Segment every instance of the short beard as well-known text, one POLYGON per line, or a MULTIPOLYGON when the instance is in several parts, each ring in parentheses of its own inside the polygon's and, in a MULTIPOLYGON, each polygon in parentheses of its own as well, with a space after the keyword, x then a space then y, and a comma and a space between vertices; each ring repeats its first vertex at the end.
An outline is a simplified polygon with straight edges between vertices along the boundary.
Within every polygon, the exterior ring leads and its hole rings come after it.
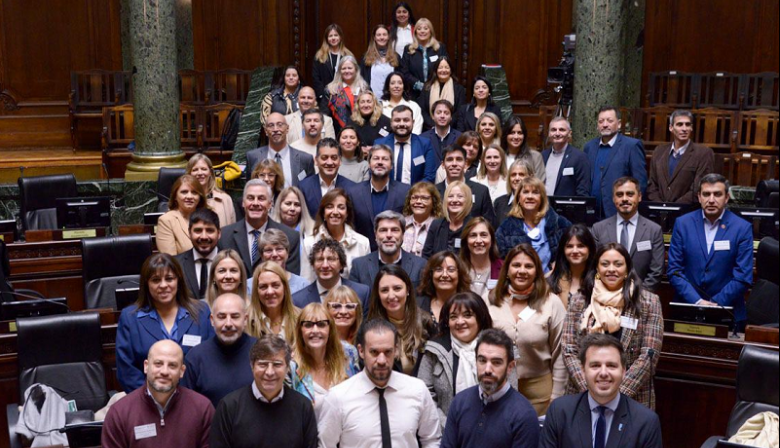
POLYGON ((478 378, 480 386, 485 393, 489 395, 493 394, 503 386, 507 378, 507 373, 503 377, 499 378, 497 382, 491 383, 487 383, 483 381, 486 375, 482 375, 478 378))
POLYGON ((168 393, 172 391, 176 388, 176 384, 172 383, 169 387, 157 387, 154 380, 148 380, 147 382, 150 389, 158 393, 168 393))
POLYGON ((385 245, 381 244, 379 246, 379 250, 385 255, 389 256, 393 256, 397 255, 400 248, 400 245, 396 245, 394 249, 392 251, 384 246, 385 245))

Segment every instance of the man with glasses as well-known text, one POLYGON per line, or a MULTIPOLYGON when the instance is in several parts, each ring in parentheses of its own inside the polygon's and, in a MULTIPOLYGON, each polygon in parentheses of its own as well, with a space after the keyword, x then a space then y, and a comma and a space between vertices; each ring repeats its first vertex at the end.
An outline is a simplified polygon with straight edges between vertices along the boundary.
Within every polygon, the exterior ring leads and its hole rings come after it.
POLYGON ((393 156, 391 148, 385 145, 374 145, 369 152, 369 159, 370 179, 348 188, 347 192, 354 205, 354 229, 369 239, 371 250, 375 252, 378 248, 374 231, 374 220, 376 216, 387 210, 401 213, 403 209, 405 198, 411 186, 391 179, 390 174, 393 168, 393 156))
POLYGON ((291 349, 284 340, 275 335, 265 335, 256 342, 250 352, 250 361, 254 380, 250 386, 243 387, 227 395, 220 403, 214 416, 209 442, 212 448, 252 448, 260 446, 292 448, 310 448, 316 446, 318 437, 317 422, 311 402, 307 398, 284 386, 284 380, 288 373, 288 366, 291 360, 291 349))
POLYGON ((309 256, 309 260, 315 272, 316 280, 306 288, 293 294, 293 302, 296 307, 303 308, 310 303, 323 303, 325 297, 331 289, 341 285, 349 287, 357 294, 363 306, 364 314, 367 314, 370 291, 370 287, 341 277, 347 262, 346 254, 340 243, 330 238, 326 238, 315 243, 309 256))
POLYGON ((265 130, 269 140, 269 145, 254 149, 246 153, 246 167, 244 171, 245 176, 248 181, 255 166, 262 160, 267 159, 272 160, 282 167, 285 178, 285 187, 296 186, 305 178, 314 174, 314 162, 312 156, 289 146, 286 139, 288 128, 284 116, 275 112, 269 115, 266 121, 265 130))

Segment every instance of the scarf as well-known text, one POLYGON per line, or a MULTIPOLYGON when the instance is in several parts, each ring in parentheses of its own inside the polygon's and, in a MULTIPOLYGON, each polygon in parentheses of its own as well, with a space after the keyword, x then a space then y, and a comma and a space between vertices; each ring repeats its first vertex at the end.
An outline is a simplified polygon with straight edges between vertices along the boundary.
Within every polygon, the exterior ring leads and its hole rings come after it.
POLYGON ((354 103, 354 97, 350 87, 346 87, 339 90, 337 94, 331 96, 328 106, 332 113, 332 116, 338 123, 342 127, 346 126, 350 121, 351 110, 354 103))
MULTIPOLYGON (((586 330, 590 333, 614 333, 620 329, 620 319, 624 306, 622 294, 623 294, 622 288, 615 291, 609 291, 605 286, 601 280, 597 278, 591 296, 591 302, 584 312, 583 319, 580 325, 580 330, 586 330), (594 319, 593 325, 588 325, 591 317, 594 319)), ((629 289, 633 294, 634 287, 633 281, 629 289)))
POLYGON ((526 290, 519 291, 512 287, 512 284, 508 285, 508 291, 512 299, 527 300, 530 295, 535 287, 535 283, 532 283, 526 290))
POLYGON ((448 100, 451 104, 455 105, 454 96, 454 83, 451 77, 444 85, 437 81, 432 84, 430 91, 429 109, 431 117, 434 115, 433 104, 440 99, 448 100))
POLYGON ((463 390, 476 385, 477 381, 476 356, 476 345, 477 341, 476 337, 470 344, 464 344, 455 337, 451 337, 451 343, 453 351, 459 358, 459 363, 456 376, 455 393, 457 394, 463 390))

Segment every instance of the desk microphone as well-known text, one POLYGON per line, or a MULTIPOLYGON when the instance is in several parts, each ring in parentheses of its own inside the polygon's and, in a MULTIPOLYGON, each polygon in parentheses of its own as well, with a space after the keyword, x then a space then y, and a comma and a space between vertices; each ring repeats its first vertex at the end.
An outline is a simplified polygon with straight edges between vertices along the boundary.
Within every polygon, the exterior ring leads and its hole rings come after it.
MULTIPOLYGON (((53 304, 64 307, 70 312, 71 311, 68 305, 48 298, 42 297, 21 293, 14 291, 5 291, 1 294, 7 294, 28 299, 36 301, 41 301, 53 304)), ((13 303, 11 302, 3 302, 6 303, 13 303)))
POLYGON ((140 282, 135 280, 129 279, 118 279, 116 282, 117 285, 123 285, 121 284, 128 283, 137 286, 141 286, 140 282))
MULTIPOLYGON (((715 304, 715 306, 723 310, 732 318, 733 326, 733 331, 732 335, 738 337, 737 331, 736 318, 734 314, 730 310, 719 303, 717 301, 713 300, 711 296, 699 286, 691 282, 679 271, 676 271, 671 274, 683 280, 694 288, 699 294, 703 299, 715 304)), ((713 307, 708 305, 707 305, 709 307, 713 307)))

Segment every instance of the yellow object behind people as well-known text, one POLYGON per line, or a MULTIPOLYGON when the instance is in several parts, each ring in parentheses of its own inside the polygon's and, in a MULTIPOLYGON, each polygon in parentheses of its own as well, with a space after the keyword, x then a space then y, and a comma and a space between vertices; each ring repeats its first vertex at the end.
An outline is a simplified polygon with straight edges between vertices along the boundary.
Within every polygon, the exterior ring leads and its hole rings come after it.
POLYGON ((221 164, 214 166, 214 173, 217 187, 221 189, 224 188, 223 180, 224 178, 224 183, 233 181, 239 178, 241 174, 241 170, 238 164, 232 161, 228 161, 221 164))

